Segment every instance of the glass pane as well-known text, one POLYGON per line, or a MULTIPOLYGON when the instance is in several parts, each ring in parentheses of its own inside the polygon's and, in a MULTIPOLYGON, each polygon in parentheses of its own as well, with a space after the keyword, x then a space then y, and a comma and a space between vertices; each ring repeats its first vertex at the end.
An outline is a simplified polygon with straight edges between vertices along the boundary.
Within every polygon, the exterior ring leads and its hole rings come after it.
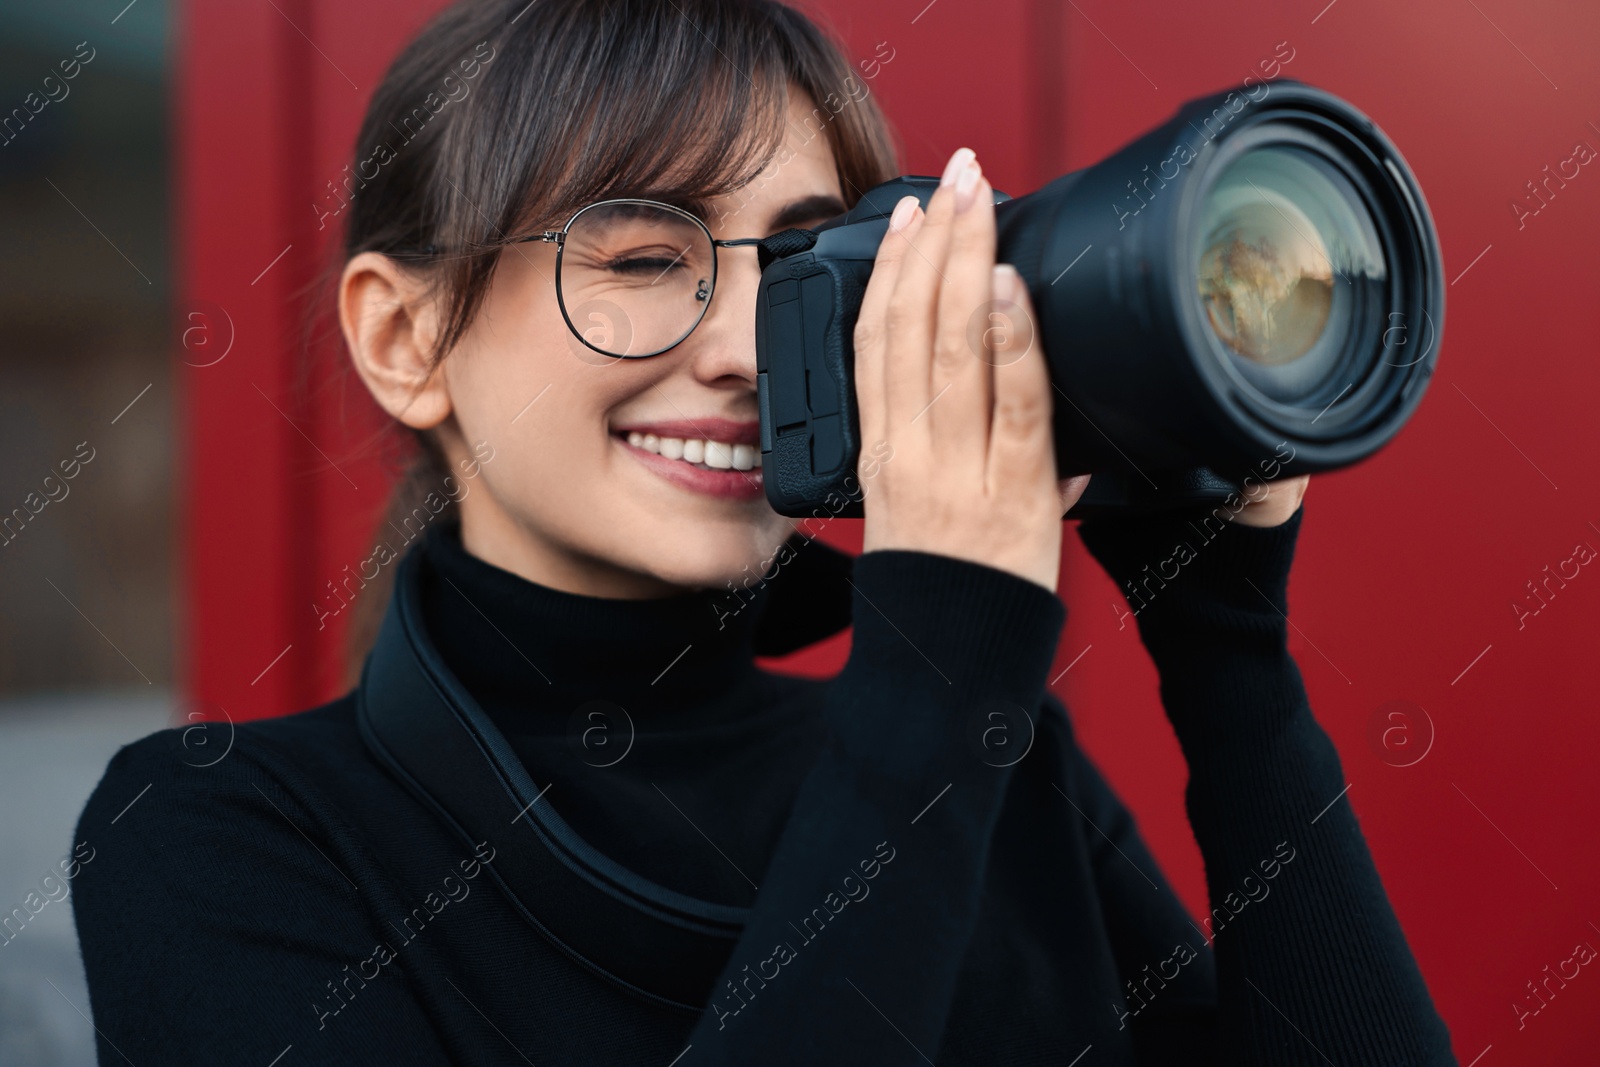
POLYGON ((573 221, 564 243, 559 281, 570 320, 589 344, 617 356, 646 355, 678 343, 697 323, 710 297, 715 252, 705 230, 692 219, 660 206, 621 202, 590 208, 573 221))
POLYGON ((1202 212, 1197 273, 1199 296, 1212 328, 1238 362, 1239 369, 1260 388, 1282 400, 1298 400, 1322 383, 1366 315, 1379 314, 1386 270, 1382 248, 1365 207, 1348 182, 1299 149, 1272 146, 1246 153, 1217 179, 1202 212))

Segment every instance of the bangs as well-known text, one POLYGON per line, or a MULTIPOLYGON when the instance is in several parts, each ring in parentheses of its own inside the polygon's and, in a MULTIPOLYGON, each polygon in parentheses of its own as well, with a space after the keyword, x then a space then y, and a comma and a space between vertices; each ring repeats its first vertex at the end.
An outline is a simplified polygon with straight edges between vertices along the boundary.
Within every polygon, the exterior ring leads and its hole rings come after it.
POLYGON ((750 183, 776 153, 785 133, 789 89, 797 64, 782 51, 780 38, 727 5, 712 5, 724 17, 693 24, 667 4, 651 5, 652 18, 625 27, 596 26, 589 50, 569 56, 554 73, 575 106, 532 161, 518 222, 525 227, 546 227, 597 200, 630 196, 652 198, 701 212, 705 203, 750 183))

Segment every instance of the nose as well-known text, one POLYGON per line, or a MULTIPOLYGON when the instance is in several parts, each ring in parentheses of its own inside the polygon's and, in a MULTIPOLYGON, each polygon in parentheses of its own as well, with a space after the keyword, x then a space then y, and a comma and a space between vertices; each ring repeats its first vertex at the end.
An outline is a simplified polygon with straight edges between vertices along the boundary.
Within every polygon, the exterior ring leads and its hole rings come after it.
POLYGON ((684 344, 691 349, 689 367, 697 380, 717 388, 753 390, 756 380, 755 339, 755 311, 760 275, 756 248, 750 245, 718 248, 717 278, 705 316, 684 344))

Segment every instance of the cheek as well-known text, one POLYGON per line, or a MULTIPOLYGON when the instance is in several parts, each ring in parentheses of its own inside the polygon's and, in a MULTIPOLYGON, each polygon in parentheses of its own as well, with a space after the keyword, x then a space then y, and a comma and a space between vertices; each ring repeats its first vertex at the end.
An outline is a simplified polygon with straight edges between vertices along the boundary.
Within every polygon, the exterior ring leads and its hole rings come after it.
POLYGON ((574 356, 573 349, 588 352, 573 338, 564 321, 551 284, 545 278, 551 270, 513 260, 503 261, 489 294, 466 336, 444 365, 454 411, 465 432, 473 425, 503 437, 520 436, 527 428, 544 424, 572 408, 576 399, 593 388, 599 369, 574 356))
POLYGON ((584 350, 568 329, 549 285, 528 267, 518 270, 505 264, 469 333, 443 363, 454 419, 468 451, 483 441, 494 448, 494 460, 483 466, 482 483, 506 510, 526 519, 569 508, 572 497, 595 493, 589 487, 609 458, 606 413, 628 389, 614 362, 590 363, 575 353, 584 350))
POLYGON ((592 500, 604 490, 617 456, 607 429, 607 415, 626 383, 606 369, 589 366, 571 355, 560 333, 528 337, 525 343, 476 352, 461 362, 468 367, 451 386, 457 422, 468 447, 485 440, 495 448, 495 460, 483 468, 487 484, 508 509, 521 514, 548 513, 553 507, 569 508, 576 499, 592 500))
POLYGON ((518 483, 535 474, 545 489, 556 475, 573 480, 579 470, 605 458, 607 412, 648 384, 630 369, 585 347, 573 334, 562 314, 553 289, 554 259, 526 260, 511 256, 502 259, 491 289, 470 331, 444 364, 455 419, 468 446, 481 440, 516 458, 501 468, 500 480, 506 479, 506 468, 519 468, 518 483))
POLYGON ((484 465, 468 509, 493 504, 545 547, 578 554, 684 586, 719 586, 758 568, 788 536, 792 525, 761 502, 737 510, 699 500, 671 487, 630 458, 609 433, 610 420, 627 404, 649 399, 657 386, 687 371, 682 360, 614 361, 583 347, 571 333, 547 284, 527 269, 499 278, 474 327, 444 365, 455 421, 469 451, 481 441, 494 447, 494 459, 484 465))

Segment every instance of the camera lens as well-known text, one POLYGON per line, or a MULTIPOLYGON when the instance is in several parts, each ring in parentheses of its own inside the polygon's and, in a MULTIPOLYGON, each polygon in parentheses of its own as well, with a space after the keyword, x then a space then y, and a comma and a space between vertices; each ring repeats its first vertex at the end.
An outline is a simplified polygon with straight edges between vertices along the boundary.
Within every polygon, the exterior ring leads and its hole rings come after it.
POLYGON ((1285 403, 1307 402, 1335 374, 1355 328, 1383 293, 1387 274, 1381 244, 1352 185, 1320 158, 1295 147, 1272 146, 1246 152, 1217 175, 1199 215, 1195 278, 1203 314, 1234 372, 1267 397, 1285 403))
POLYGON ((1018 266, 1035 301, 1038 334, 1050 364, 1058 471, 1096 474, 1102 486, 1130 486, 1154 500, 1201 468, 1235 485, 1270 457, 1294 456, 1276 475, 1337 469, 1361 461, 1392 439, 1418 405, 1436 364, 1445 304, 1438 236, 1414 176, 1392 143, 1372 121, 1338 97, 1302 84, 1282 81, 1250 96, 1233 91, 1191 101, 1169 120, 1103 160, 996 208, 1000 256, 1018 266))

